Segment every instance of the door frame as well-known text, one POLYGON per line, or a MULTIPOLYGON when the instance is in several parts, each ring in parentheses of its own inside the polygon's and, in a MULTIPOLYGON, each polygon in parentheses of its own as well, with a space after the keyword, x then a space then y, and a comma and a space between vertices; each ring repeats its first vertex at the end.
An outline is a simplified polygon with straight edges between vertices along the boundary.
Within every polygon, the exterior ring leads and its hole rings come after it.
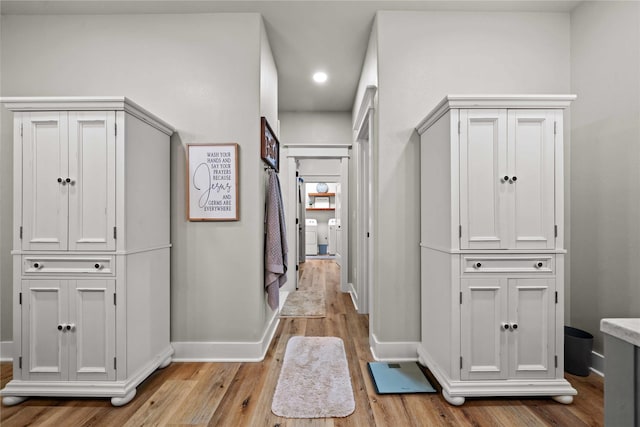
MULTIPOLYGON (((288 230, 296 230, 296 233, 287 233, 288 246, 298 252, 297 226, 296 222, 297 214, 296 206, 297 196, 297 163, 299 159, 340 159, 340 175, 338 179, 342 187, 342 206, 347 208, 342 209, 340 221, 343 235, 341 242, 342 247, 338 248, 341 255, 341 269, 340 288, 342 292, 349 292, 348 276, 349 262, 349 213, 348 209, 349 203, 349 165, 351 144, 317 144, 311 145, 291 144, 283 146, 287 164, 285 177, 288 203, 286 203, 286 222, 288 230)), ((286 285, 280 291, 291 291, 298 288, 298 274, 296 274, 297 257, 288 257, 288 279, 286 285)))
POLYGON ((356 179, 355 187, 356 191, 357 226, 355 232, 355 237, 357 253, 356 282, 352 293, 352 297, 359 313, 364 314, 369 313, 370 327, 372 323, 373 303, 373 283, 374 279, 373 270, 374 246, 374 213, 373 202, 374 194, 373 151, 375 138, 374 129, 375 96, 377 91, 377 86, 370 85, 366 89, 354 123, 354 137, 356 144, 355 154, 356 159, 355 163, 356 167, 355 175, 356 179))

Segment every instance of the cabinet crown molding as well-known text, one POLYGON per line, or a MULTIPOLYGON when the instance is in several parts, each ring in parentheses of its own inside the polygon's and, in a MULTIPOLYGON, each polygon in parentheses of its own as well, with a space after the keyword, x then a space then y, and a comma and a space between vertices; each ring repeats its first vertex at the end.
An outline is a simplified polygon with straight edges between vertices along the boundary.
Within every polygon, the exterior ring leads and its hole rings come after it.
POLYGON ((448 111, 452 109, 473 108, 500 109, 498 108, 521 109, 537 108, 552 109, 564 109, 569 107, 571 102, 575 100, 578 96, 571 94, 508 94, 486 95, 447 95, 437 104, 415 128, 420 135, 424 133, 427 129, 448 111))
POLYGON ((4 104, 7 109, 15 112, 26 111, 124 111, 134 116, 164 133, 170 136, 175 132, 175 128, 128 98, 123 96, 101 96, 97 97, 4 97, 0 98, 0 103, 4 104))

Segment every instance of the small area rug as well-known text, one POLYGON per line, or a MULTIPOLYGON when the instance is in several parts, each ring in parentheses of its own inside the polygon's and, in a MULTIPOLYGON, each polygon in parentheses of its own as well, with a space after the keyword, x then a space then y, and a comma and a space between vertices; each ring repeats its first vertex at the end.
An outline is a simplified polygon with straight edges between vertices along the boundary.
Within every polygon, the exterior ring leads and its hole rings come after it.
POLYGON ((290 292, 287 297, 280 313, 280 317, 300 317, 319 318, 326 317, 326 305, 323 291, 314 290, 310 291, 300 290, 295 290, 297 291, 290 292))
POLYGON ((277 416, 289 418, 321 418, 346 417, 355 411, 355 403, 346 356, 342 339, 335 337, 307 337, 295 336, 288 341, 280 374, 275 390, 272 405, 272 412, 277 416))

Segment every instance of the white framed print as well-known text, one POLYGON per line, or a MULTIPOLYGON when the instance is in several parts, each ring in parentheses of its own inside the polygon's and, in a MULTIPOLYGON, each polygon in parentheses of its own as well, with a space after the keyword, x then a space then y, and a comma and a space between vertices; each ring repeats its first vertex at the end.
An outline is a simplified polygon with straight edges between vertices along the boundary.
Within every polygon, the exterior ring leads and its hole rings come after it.
POLYGON ((238 143, 224 143, 222 144, 187 144, 187 216, 189 221, 239 221, 238 149, 238 143))

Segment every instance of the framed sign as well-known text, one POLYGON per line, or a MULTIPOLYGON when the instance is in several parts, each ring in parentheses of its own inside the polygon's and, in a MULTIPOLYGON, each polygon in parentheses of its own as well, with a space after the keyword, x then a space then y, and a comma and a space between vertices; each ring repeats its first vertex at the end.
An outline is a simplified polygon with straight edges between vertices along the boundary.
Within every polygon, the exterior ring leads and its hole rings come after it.
POLYGON ((265 117, 261 117, 261 157, 263 161, 277 172, 279 172, 279 142, 276 137, 275 134, 269 125, 265 117))
POLYGON ((238 144, 234 143, 227 144, 187 144, 187 216, 189 221, 237 221, 239 217, 238 161, 238 144))

